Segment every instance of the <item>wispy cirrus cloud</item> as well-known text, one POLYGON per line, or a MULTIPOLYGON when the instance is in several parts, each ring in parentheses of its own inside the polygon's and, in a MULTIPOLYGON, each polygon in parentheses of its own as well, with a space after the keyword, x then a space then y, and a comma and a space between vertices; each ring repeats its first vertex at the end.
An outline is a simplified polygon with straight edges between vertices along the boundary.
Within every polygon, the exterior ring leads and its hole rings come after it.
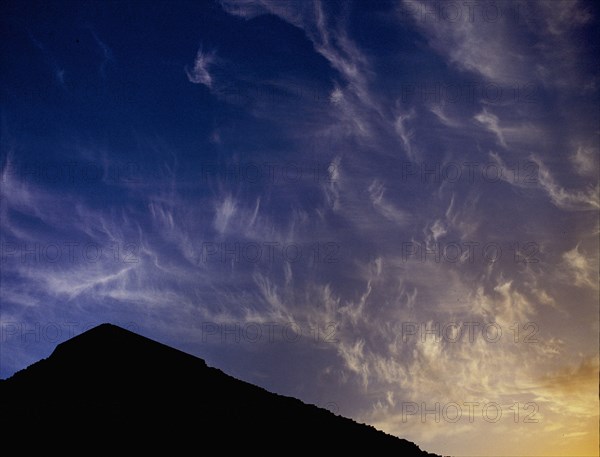
MULTIPOLYGON (((238 370, 241 377, 310 402, 337 402, 341 413, 375 425, 440 453, 485 453, 493 441, 506 456, 516 452, 508 433, 533 450, 540 439, 520 421, 422 422, 420 413, 403 420, 406 402, 494 402, 506 409, 517 403, 539 402, 540 433, 557 447, 555 437, 565 435, 574 447, 586 437, 597 399, 589 387, 597 358, 597 211, 595 90, 592 83, 577 97, 579 82, 593 79, 590 71, 562 72, 582 62, 572 38, 595 19, 577 2, 539 9, 539 28, 504 17, 496 21, 468 20, 449 23, 430 13, 423 21, 424 2, 381 3, 223 1, 216 25, 187 32, 138 59, 156 64, 158 54, 163 70, 147 77, 173 104, 138 99, 138 94, 116 106, 102 94, 97 98, 110 107, 105 117, 73 113, 58 140, 44 139, 48 157, 90 163, 99 176, 92 182, 45 182, 37 172, 15 173, 14 151, 38 153, 38 136, 22 131, 9 148, 3 131, 1 153, 11 157, 2 175, 2 322, 84 319, 136 321, 149 336, 181 345, 211 362, 238 370), (45 261, 50 243, 72 242, 77 260, 45 261), (303 330, 302 338, 289 342, 292 333, 278 334, 277 344, 265 343, 274 322, 303 330), (189 57, 179 54, 199 32, 203 43, 185 70, 189 57), (439 89, 451 85, 470 90, 440 101, 439 89), (22 253, 36 244, 44 246, 42 262, 22 253), (135 170, 133 179, 114 180, 114 168, 135 170), (255 323, 263 332, 263 341, 244 338, 255 323), (114 129, 115 136, 108 140, 96 116, 114 129), (226 344, 237 328, 242 343, 226 344), (577 399, 571 408, 566 404, 569 388, 577 399), (503 331, 499 341, 488 341, 499 327, 503 331), (470 341, 467 323, 478 323, 470 341), (569 373, 582 381, 567 386, 569 373), (175 100, 182 113, 173 122, 175 100), (497 90, 492 98, 480 88, 497 90), (552 378, 563 387, 552 391, 552 378), (452 341, 459 331, 463 341, 452 341)), ((9 373, 29 356, 23 347, 4 371, 9 373)))
POLYGON ((194 62, 193 67, 189 68, 187 66, 185 70, 189 81, 195 84, 202 84, 210 89, 213 85, 213 77, 208 69, 215 63, 216 57, 215 52, 204 52, 202 48, 200 48, 197 53, 194 62))
POLYGON ((558 184, 547 166, 538 159, 534 158, 539 168, 539 181, 541 188, 545 190, 553 203, 561 208, 572 210, 597 210, 600 206, 600 187, 597 183, 596 186, 588 185, 585 189, 579 190, 568 190, 558 184))

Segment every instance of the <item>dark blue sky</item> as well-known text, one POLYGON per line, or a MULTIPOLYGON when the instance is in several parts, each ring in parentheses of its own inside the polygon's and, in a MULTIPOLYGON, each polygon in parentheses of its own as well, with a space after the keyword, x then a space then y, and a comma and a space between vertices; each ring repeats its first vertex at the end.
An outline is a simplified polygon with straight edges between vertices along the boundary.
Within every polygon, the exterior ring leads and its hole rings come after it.
POLYGON ((366 422, 441 454, 516 455, 594 454, 598 443, 598 333, 599 135, 598 6, 590 1, 439 2, 429 1, 316 1, 224 0, 220 2, 4 2, 0 8, 0 164, 1 322, 0 376, 4 378, 51 352, 56 343, 97 323, 113 322, 193 353, 234 376, 366 422), (406 406, 473 402, 501 404, 505 420, 438 420, 407 413, 406 406), (482 332, 454 343, 454 328, 464 337, 471 322, 503 333, 497 342, 482 332), (535 404, 538 422, 513 421, 510 406, 535 404), (438 341, 424 330, 439 328, 438 341))

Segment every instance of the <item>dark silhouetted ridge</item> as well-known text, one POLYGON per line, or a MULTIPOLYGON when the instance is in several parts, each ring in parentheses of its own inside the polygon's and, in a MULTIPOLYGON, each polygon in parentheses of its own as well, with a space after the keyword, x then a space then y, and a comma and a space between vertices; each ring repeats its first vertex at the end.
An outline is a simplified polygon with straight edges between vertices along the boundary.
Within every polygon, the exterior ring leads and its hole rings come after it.
POLYGON ((31 435, 33 443, 43 447, 46 439, 63 440, 73 437, 104 447, 126 447, 142 452, 165 450, 174 455, 197 449, 201 455, 230 455, 235 452, 264 455, 285 455, 287 446, 304 455, 330 453, 335 454, 365 449, 371 453, 390 452, 394 456, 435 456, 421 450, 414 444, 293 398, 274 394, 258 387, 231 377, 217 369, 208 367, 203 360, 111 324, 103 324, 58 345, 51 356, 36 363, 0 383, 0 429, 5 437, 31 435), (280 443, 288 443, 283 449, 280 443))

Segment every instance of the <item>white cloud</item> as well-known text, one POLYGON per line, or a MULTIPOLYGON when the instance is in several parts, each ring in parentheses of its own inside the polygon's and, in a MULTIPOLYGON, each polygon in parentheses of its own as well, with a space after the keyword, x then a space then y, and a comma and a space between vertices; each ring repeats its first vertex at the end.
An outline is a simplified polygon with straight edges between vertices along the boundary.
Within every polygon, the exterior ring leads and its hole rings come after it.
POLYGON ((481 3, 455 3, 445 11, 426 0, 404 0, 399 4, 398 11, 400 17, 409 12, 417 26, 425 32, 432 47, 460 69, 475 72, 489 81, 515 87, 534 81, 551 86, 570 86, 578 90, 591 82, 582 78, 578 69, 578 43, 572 32, 591 21, 591 14, 585 9, 585 4, 576 0, 560 0, 549 2, 544 0, 523 2, 503 1, 492 2, 493 8, 481 3))
POLYGON ((210 66, 212 66, 215 60, 215 53, 206 53, 200 48, 197 53, 192 70, 186 68, 185 70, 189 81, 196 84, 202 84, 212 89, 213 79, 209 71, 210 66))
POLYGON ((511 36, 511 32, 503 20, 491 21, 484 21, 480 8, 477 20, 471 20, 466 6, 461 7, 461 16, 456 20, 447 20, 437 16, 433 20, 430 15, 423 13, 431 7, 430 2, 411 0, 407 0, 400 3, 399 12, 410 12, 417 25, 425 31, 432 47, 447 57, 449 61, 456 65, 460 68, 478 73, 492 81, 512 84, 516 81, 526 81, 535 75, 534 68, 528 67, 526 56, 522 51, 523 47, 515 46, 517 37, 511 36))
POLYGON ((546 2, 540 2, 536 5, 540 10, 545 12, 543 19, 548 31, 552 34, 560 37, 574 28, 589 23, 593 17, 589 10, 585 9, 584 4, 577 0, 556 0, 550 4, 546 2))
POLYGON ((483 111, 475 116, 475 120, 476 120, 482 124, 489 130, 493 132, 497 137, 500 144, 504 147, 506 147, 506 142, 504 137, 503 132, 499 125, 499 121, 498 117, 484 109, 483 111))
POLYGON ((396 118, 394 125, 397 133, 401 139, 406 154, 409 159, 414 160, 416 159, 416 152, 412 144, 412 140, 414 133, 407 125, 415 116, 414 110, 406 113, 399 113, 396 118))
POLYGON ((588 147, 579 146, 575 152, 569 157, 577 173, 583 176, 597 176, 598 170, 598 151, 588 147))
POLYGON ((90 27, 90 31, 96 43, 100 49, 102 53, 103 60, 100 66, 100 72, 103 77, 106 77, 106 67, 108 63, 114 60, 113 52, 105 42, 101 40, 97 33, 90 27))
POLYGON ((343 93, 338 86, 332 92, 330 95, 330 101, 335 105, 336 105, 342 102, 343 98, 343 93))
POLYGON ((214 226, 221 234, 225 233, 228 227, 230 220, 235 214, 237 210, 237 205, 235 200, 229 195, 227 195, 216 205, 215 209, 215 213, 214 226))
POLYGON ((569 280, 574 280, 575 285, 582 287, 590 287, 595 290, 599 287, 598 280, 598 272, 597 259, 590 257, 579 251, 579 246, 575 246, 572 250, 565 252, 562 257, 565 264, 565 271, 569 280))
POLYGON ((515 173, 514 170, 507 166, 499 154, 495 152, 490 152, 489 156, 498 166, 502 171, 499 175, 501 179, 517 187, 529 188, 533 186, 537 186, 547 194, 554 205, 562 210, 571 211, 586 211, 597 210, 600 206, 600 184, 596 183, 596 188, 588 184, 582 189, 577 189, 569 190, 559 185, 550 170, 542 160, 537 155, 531 155, 523 164, 520 176, 515 173))
POLYGON ((461 122, 453 118, 449 117, 441 105, 436 105, 429 108, 431 112, 435 114, 438 119, 447 127, 457 128, 462 126, 461 122))
POLYGON ((432 234, 435 242, 436 241, 437 242, 439 238, 440 238, 447 234, 447 230, 443 221, 436 219, 430 228, 432 234))
POLYGON ((385 218, 400 225, 405 225, 412 220, 411 214, 396 207, 384 198, 385 188, 384 184, 378 180, 374 180, 370 185, 368 189, 370 198, 373 205, 385 218))
POLYGON ((578 190, 570 191, 565 189, 556 182, 550 171, 542 161, 534 156, 533 160, 537 163, 539 172, 538 177, 541 188, 545 190, 553 203, 561 209, 570 210, 596 210, 600 208, 600 185, 596 184, 596 188, 589 186, 584 190, 578 190))

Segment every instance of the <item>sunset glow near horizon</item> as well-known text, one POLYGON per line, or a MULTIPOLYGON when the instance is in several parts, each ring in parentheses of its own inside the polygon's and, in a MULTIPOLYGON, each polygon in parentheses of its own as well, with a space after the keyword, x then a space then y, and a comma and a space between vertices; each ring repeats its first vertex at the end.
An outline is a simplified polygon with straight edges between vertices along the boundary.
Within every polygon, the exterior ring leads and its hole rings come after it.
POLYGON ((319 406, 413 442, 428 452, 459 456, 594 456, 599 447, 599 134, 599 7, 592 1, 331 1, 223 0, 219 2, 3 2, 0 11, 2 48, 0 139, 0 379, 50 354, 57 344, 102 322, 111 322, 197 356, 234 377, 319 406))

